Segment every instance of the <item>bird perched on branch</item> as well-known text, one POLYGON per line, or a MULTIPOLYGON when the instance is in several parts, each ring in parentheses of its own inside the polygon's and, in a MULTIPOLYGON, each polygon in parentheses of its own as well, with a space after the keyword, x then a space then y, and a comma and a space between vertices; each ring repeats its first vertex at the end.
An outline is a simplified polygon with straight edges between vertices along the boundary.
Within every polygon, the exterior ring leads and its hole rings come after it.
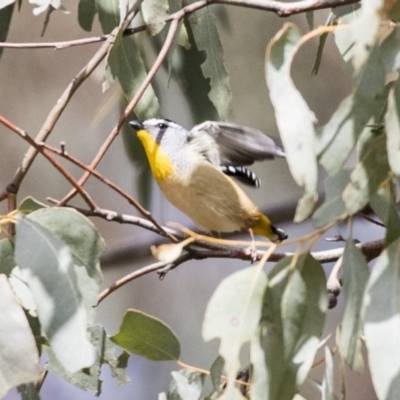
POLYGON ((267 216, 262 213, 241 188, 231 177, 232 176, 247 184, 258 187, 260 182, 256 175, 245 167, 257 160, 272 159, 276 157, 284 157, 284 151, 270 138, 258 130, 228 123, 208 121, 196 126, 190 131, 170 120, 152 118, 143 122, 133 121, 129 124, 135 129, 144 148, 153 174, 164 195, 176 207, 187 215, 200 227, 212 232, 228 232, 250 230, 255 234, 261 235, 278 242, 287 238, 286 232, 272 225, 267 216))

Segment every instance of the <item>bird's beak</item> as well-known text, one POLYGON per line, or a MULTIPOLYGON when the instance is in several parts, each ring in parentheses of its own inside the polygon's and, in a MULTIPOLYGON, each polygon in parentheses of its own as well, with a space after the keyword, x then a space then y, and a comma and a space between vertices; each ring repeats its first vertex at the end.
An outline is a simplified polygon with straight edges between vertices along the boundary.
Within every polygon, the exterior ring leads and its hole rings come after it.
POLYGON ((143 124, 139 121, 130 121, 129 124, 131 127, 137 131, 138 131, 142 129, 143 129, 143 124))

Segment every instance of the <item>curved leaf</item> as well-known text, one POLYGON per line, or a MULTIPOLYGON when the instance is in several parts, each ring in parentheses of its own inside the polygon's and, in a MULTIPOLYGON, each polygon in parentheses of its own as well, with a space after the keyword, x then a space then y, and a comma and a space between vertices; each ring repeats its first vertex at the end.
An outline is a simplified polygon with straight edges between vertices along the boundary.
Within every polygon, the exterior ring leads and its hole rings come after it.
POLYGON ((296 213, 295 221, 299 222, 307 218, 312 210, 316 196, 318 170, 315 153, 315 135, 312 114, 308 106, 293 82, 290 75, 291 65, 301 37, 300 33, 293 24, 287 23, 275 36, 268 45, 266 57, 266 77, 272 103, 274 107, 277 124, 280 132, 291 174, 298 185, 303 186, 305 191, 304 196, 300 201, 296 213))
POLYGON ((128 351, 146 358, 152 360, 160 361, 165 360, 178 360, 180 355, 180 344, 175 334, 165 323, 158 319, 142 312, 135 310, 129 310, 125 315, 122 323, 118 332, 110 338, 112 341, 128 351))

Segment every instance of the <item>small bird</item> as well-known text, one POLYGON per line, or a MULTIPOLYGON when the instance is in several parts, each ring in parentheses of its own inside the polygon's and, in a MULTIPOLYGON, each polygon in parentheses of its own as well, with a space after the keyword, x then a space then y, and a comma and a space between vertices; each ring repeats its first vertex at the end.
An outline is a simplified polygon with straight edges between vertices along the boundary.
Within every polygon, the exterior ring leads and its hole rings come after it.
POLYGON ((196 126, 190 131, 170 120, 153 118, 140 122, 131 120, 130 125, 135 129, 144 148, 153 174, 165 197, 176 207, 188 216, 200 227, 216 233, 250 230, 255 234, 264 236, 275 242, 279 242, 287 238, 287 234, 282 230, 274 226, 250 199, 242 189, 230 176, 235 177, 250 185, 259 186, 260 182, 254 173, 243 166, 251 165, 254 161, 286 156, 284 151, 270 138, 258 130, 233 124, 209 121, 196 126))

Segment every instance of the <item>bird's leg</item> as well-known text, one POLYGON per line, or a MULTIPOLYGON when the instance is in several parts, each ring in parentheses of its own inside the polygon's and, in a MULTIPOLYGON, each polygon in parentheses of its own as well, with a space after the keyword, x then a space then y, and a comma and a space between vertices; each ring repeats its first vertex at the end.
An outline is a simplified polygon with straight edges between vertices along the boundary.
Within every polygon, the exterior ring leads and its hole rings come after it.
POLYGON ((248 231, 250 235, 251 239, 251 243, 249 247, 245 249, 245 253, 250 255, 251 261, 253 264, 256 260, 257 262, 257 249, 255 243, 254 235, 252 229, 250 228, 249 227, 248 231))

